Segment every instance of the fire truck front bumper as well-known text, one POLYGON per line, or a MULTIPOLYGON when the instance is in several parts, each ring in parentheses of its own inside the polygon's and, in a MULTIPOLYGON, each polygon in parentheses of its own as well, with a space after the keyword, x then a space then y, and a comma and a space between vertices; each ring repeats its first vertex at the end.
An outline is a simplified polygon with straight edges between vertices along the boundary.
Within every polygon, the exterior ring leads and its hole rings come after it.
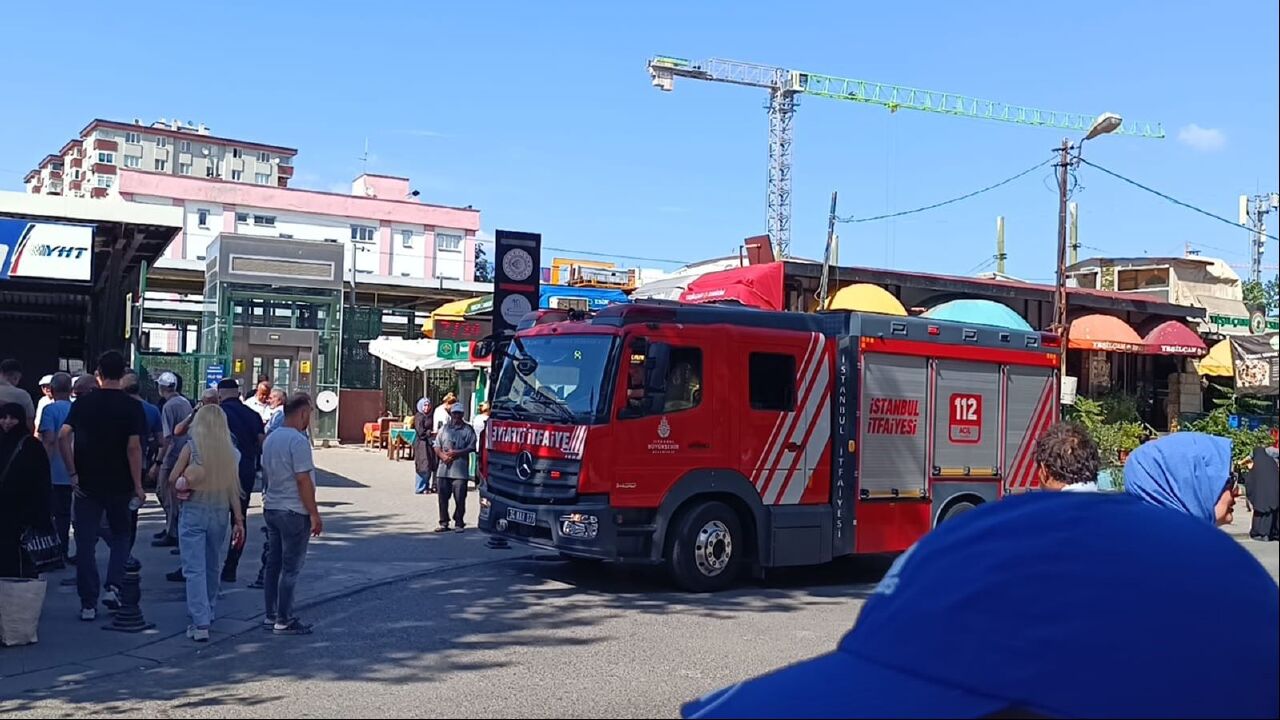
POLYGON ((553 550, 570 556, 608 560, 618 559, 616 529, 607 496, 579 496, 579 502, 563 505, 522 503, 491 493, 483 486, 480 490, 479 528, 487 533, 524 544, 553 550))

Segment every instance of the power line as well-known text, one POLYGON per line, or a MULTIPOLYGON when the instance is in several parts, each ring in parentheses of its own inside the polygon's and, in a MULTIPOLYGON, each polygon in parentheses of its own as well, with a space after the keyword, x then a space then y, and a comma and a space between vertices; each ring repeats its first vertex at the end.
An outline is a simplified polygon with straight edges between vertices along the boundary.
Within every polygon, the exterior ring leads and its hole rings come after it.
POLYGON ((843 223, 858 223, 869 222, 893 218, 914 214, 934 209, 965 200, 990 191, 1012 182, 1052 162, 1052 157, 1010 177, 991 185, 948 200, 913 209, 864 218, 844 217, 837 217, 837 221, 843 223))
MULTIPOLYGON (((1239 229, 1244 229, 1255 233, 1253 229, 1190 204, 1172 197, 1085 159, 1077 158, 1081 162, 1101 171, 1113 177, 1175 204, 1181 206, 1239 229)), ((1276 235, 1264 234, 1268 238, 1274 240, 1280 239, 1276 235)))

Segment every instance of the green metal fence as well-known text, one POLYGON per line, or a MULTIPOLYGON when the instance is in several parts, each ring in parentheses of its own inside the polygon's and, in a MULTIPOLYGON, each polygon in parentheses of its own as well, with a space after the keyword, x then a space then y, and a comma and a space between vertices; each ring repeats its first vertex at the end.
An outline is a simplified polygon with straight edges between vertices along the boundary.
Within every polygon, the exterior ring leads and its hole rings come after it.
POLYGON ((137 355, 136 363, 141 382, 143 397, 154 402, 160 396, 154 380, 162 373, 168 371, 177 374, 181 379, 182 393, 192 399, 196 399, 204 388, 204 383, 207 369, 211 365, 223 364, 223 360, 217 355, 200 353, 172 353, 142 352, 137 355))

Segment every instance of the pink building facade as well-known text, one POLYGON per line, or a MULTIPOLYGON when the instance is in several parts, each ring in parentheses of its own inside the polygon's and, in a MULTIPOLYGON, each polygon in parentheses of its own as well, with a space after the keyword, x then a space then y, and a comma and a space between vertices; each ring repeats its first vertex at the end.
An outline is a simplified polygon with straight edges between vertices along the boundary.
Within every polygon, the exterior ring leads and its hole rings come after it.
POLYGON ((122 201, 183 207, 184 231, 174 240, 157 266, 203 271, 206 249, 220 233, 343 243, 348 248, 348 275, 354 274, 357 281, 466 291, 482 289, 475 284, 476 233, 480 228, 479 210, 432 205, 416 201, 407 178, 367 174, 353 180, 351 194, 284 188, 119 169, 114 193, 122 201))

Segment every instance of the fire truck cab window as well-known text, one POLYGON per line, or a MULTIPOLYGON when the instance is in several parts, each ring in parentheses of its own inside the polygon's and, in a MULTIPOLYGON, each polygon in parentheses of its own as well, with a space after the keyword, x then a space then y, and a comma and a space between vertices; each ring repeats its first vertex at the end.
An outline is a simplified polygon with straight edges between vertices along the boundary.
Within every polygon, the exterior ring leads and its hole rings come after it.
POLYGON ((662 412, 666 414, 691 409, 699 405, 701 397, 702 377, 702 351, 696 348, 672 347, 670 352, 664 400, 662 412))
POLYGON ((796 369, 794 356, 787 354, 752 353, 749 358, 749 388, 750 404, 753 410, 778 411, 791 411, 795 409, 796 399, 796 369))

